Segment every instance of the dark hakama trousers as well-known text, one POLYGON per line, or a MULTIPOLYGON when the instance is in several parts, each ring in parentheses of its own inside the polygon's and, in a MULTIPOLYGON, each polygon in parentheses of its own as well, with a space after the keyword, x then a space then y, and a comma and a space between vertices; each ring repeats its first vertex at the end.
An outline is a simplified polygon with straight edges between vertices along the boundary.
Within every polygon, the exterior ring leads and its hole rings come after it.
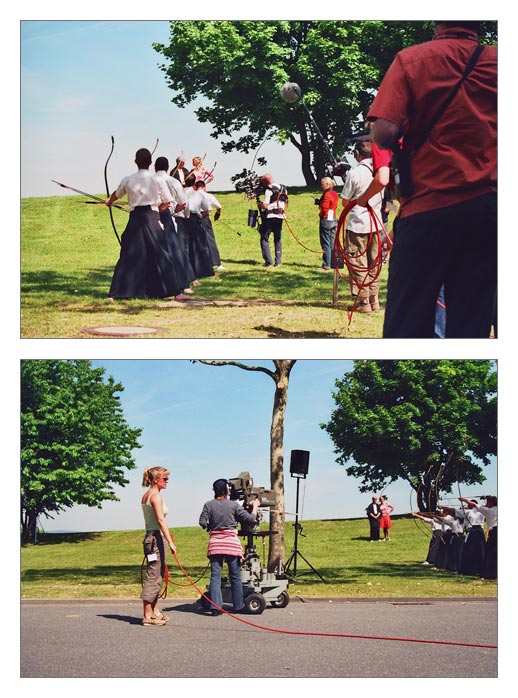
POLYGON ((464 575, 482 576, 484 569, 484 560, 486 543, 483 528, 479 524, 471 527, 465 542, 460 573, 464 575))
POLYGON ((453 533, 449 543, 446 562, 446 570, 459 573, 461 568, 464 543, 464 534, 457 534, 453 533))
POLYGON ((429 564, 436 566, 439 550, 439 546, 444 545, 442 544, 443 532, 440 530, 434 530, 432 533, 432 537, 430 541, 427 555, 426 560, 429 564))
POLYGON ((443 533, 442 542, 439 547, 437 556, 436 567, 440 569, 446 569, 447 554, 452 534, 453 533, 448 530, 443 533))
POLYGON ((219 250, 217 245, 212 223, 209 217, 201 219, 203 228, 204 228, 213 266, 221 266, 221 258, 219 250))
POLYGON ((485 549, 484 565, 483 578, 488 579, 497 579, 497 526, 495 526, 489 531, 485 549))
POLYGON ((187 260, 173 220, 169 209, 160 213, 160 220, 164 226, 164 230, 166 234, 166 239, 169 246, 170 254, 173 261, 178 281, 183 290, 188 288, 190 283, 195 279, 195 277, 187 257, 187 260), (191 276, 187 271, 190 270, 191 276))
POLYGON ((190 279, 192 281, 196 279, 196 276, 190 260, 190 227, 187 219, 175 215, 174 220, 176 225, 177 235, 183 258, 184 258, 185 270, 186 274, 190 279))
POLYGON ((110 289, 109 296, 118 299, 147 298, 163 298, 180 294, 182 287, 178 281, 163 228, 160 223, 159 214, 148 206, 135 208, 130 214, 128 223, 121 238, 120 256, 115 268, 110 289))
POLYGON ((190 236, 189 253, 191 265, 197 278, 204 278, 216 275, 215 274, 205 231, 200 218, 196 215, 192 214, 188 220, 190 232, 190 236))

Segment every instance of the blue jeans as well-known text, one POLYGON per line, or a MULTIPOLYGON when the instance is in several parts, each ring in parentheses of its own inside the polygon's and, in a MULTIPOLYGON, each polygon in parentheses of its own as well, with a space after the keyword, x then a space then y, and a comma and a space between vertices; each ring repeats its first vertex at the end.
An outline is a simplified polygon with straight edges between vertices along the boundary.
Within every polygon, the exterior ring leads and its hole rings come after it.
POLYGON ((334 243, 337 226, 337 221, 329 221, 320 217, 319 226, 319 232, 320 242, 323 254, 322 257, 322 267, 328 267, 330 268, 334 266, 334 256, 333 252, 334 248, 334 243))
POLYGON ((210 555, 211 575, 209 589, 209 594, 210 598, 217 606, 221 608, 223 603, 221 588, 221 577, 224 560, 226 560, 229 572, 234 611, 240 611, 244 606, 244 598, 241 577, 240 562, 240 558, 236 556, 224 555, 210 555))
POLYGON ((440 290, 436 305, 435 314, 435 325, 434 332, 436 338, 445 338, 446 334, 446 309, 444 303, 444 284, 440 290))

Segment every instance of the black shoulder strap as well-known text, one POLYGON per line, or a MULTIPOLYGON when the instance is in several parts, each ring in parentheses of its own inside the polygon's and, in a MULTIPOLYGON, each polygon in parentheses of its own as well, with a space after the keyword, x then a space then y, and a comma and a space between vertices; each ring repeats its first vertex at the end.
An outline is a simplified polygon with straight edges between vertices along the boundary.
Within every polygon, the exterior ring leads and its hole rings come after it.
POLYGON ((456 95, 461 85, 473 69, 477 62, 480 55, 485 47, 477 45, 470 58, 465 68, 461 77, 455 85, 446 99, 440 106, 434 115, 426 130, 421 135, 412 150, 412 155, 415 155, 416 151, 421 147, 428 137, 428 136, 456 95))

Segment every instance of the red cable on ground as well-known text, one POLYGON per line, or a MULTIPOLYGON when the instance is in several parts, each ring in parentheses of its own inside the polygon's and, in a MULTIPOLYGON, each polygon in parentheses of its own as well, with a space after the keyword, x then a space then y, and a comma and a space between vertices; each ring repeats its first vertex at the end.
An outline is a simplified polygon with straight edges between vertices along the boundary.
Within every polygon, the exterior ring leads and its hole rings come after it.
POLYGON ((319 251, 313 250, 304 245, 298 238, 292 230, 290 226, 287 218, 285 214, 284 215, 284 219, 283 219, 287 226, 289 231, 298 244, 308 251, 315 254, 321 254, 321 250, 319 251))
POLYGON ((471 647, 497 649, 497 645, 468 643, 451 641, 432 640, 398 637, 361 635, 341 633, 336 633, 309 631, 295 631, 272 628, 248 621, 229 612, 218 606, 197 587, 181 564, 176 553, 174 555, 180 568, 193 587, 216 609, 236 620, 251 627, 262 630, 282 634, 305 636, 336 637, 352 638, 357 639, 382 640, 418 643, 447 645, 471 647))

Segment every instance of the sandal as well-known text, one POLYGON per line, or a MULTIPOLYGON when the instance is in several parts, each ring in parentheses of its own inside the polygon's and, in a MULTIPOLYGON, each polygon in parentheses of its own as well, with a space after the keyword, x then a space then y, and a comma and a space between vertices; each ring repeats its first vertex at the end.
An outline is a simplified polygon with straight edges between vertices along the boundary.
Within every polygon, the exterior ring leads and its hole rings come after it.
POLYGON ((157 613, 159 614, 154 614, 152 617, 159 620, 163 620, 167 623, 170 619, 170 617, 166 615, 162 612, 157 613))
POLYGON ((166 624, 166 621, 153 616, 149 617, 144 617, 142 620, 142 625, 145 626, 161 626, 166 624))

